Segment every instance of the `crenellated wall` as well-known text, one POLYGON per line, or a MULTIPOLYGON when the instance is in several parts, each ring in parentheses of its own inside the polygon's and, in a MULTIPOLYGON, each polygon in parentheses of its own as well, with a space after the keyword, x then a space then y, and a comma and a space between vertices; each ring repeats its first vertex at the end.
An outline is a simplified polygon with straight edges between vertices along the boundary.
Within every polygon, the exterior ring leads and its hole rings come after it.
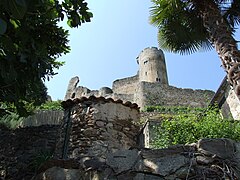
POLYGON ((137 76, 133 76, 135 77, 127 78, 120 80, 114 81, 113 85, 113 89, 108 88, 106 87, 102 88, 98 91, 94 90, 94 91, 89 90, 85 87, 78 86, 73 92, 74 96, 72 95, 65 97, 70 97, 79 98, 83 97, 95 96, 99 97, 101 96, 107 98, 120 99, 124 101, 130 101, 138 104, 141 109, 144 109, 144 106, 149 105, 155 105, 178 106, 203 107, 207 107, 210 101, 214 95, 214 92, 209 90, 198 90, 179 88, 156 82, 151 83, 142 81, 143 82, 137 82, 137 76), (78 90, 81 89, 81 91, 78 90))
POLYGON ((214 94, 214 91, 202 90, 184 89, 171 86, 168 84, 167 71, 164 54, 161 50, 155 47, 151 47, 143 49, 137 58, 137 61, 139 65, 139 69, 137 75, 121 79, 115 80, 112 85, 112 89, 105 87, 98 90, 89 90, 87 87, 77 86, 79 82, 79 78, 77 77, 72 78, 69 83, 67 92, 66 93, 65 100, 70 99, 93 96, 117 99, 120 99, 124 101, 130 101, 138 104, 141 109, 144 109, 144 106, 149 105, 157 105, 180 106, 206 107, 214 94))

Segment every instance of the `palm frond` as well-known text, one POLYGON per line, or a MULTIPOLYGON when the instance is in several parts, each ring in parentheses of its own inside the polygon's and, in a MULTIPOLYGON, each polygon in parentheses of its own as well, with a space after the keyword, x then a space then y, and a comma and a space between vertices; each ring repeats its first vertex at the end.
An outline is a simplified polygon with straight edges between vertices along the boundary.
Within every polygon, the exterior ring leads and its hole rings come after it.
POLYGON ((150 23, 158 27, 159 31, 158 34, 158 38, 159 46, 163 49, 172 52, 183 54, 190 54, 195 52, 199 50, 208 50, 212 47, 209 42, 207 33, 204 28, 201 20, 198 16, 193 5, 186 1, 184 2, 179 0, 175 0, 173 5, 173 1, 159 0, 154 0, 155 5, 151 9, 150 14, 151 12, 151 19, 150 23))
POLYGON ((233 28, 240 24, 240 0, 232 0, 230 5, 229 6, 224 8, 223 11, 223 18, 224 16, 227 21, 228 21, 229 25, 233 28))

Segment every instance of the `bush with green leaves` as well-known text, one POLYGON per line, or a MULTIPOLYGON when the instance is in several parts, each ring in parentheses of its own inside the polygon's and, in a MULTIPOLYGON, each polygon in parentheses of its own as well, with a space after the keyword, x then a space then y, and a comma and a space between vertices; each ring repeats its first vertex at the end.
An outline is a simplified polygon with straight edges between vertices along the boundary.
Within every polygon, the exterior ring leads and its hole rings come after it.
POLYGON ((32 168, 36 171, 40 166, 49 160, 53 157, 53 152, 47 151, 40 151, 36 153, 33 157, 32 161, 30 163, 30 167, 32 168))
MULTIPOLYGON (((0 125, 3 125, 8 128, 13 129, 17 128, 21 123, 24 119, 25 117, 20 116, 16 110, 16 107, 11 103, 2 103, 0 106, 0 125)), ((61 106, 61 100, 56 100, 58 101, 48 101, 43 104, 40 106, 35 106, 31 103, 25 103, 25 109, 27 110, 28 114, 29 115, 33 115, 35 111, 40 110, 63 110, 63 108, 61 106)))
POLYGON ((143 111, 146 112, 156 112, 167 113, 174 114, 181 113, 198 112, 202 112, 206 110, 203 108, 194 107, 182 106, 164 106, 158 105, 156 106, 146 106, 143 111))
POLYGON ((11 113, 8 113, 0 117, 0 125, 2 125, 10 129, 14 129, 18 127, 24 119, 24 117, 20 117, 17 113, 9 112, 11 113))
POLYGON ((178 144, 187 144, 191 143, 196 142, 200 139, 205 138, 229 138, 240 142, 240 122, 228 119, 222 119, 221 115, 217 109, 211 109, 213 110, 208 110, 204 112, 196 113, 180 113, 172 116, 171 120, 166 119, 162 121, 160 127, 154 127, 154 138, 152 142, 151 146, 155 148, 162 148, 178 144))
POLYGON ((56 100, 58 101, 48 101, 45 103, 38 107, 37 106, 37 110, 63 110, 62 105, 61 107, 61 102, 63 101, 60 100, 56 100))

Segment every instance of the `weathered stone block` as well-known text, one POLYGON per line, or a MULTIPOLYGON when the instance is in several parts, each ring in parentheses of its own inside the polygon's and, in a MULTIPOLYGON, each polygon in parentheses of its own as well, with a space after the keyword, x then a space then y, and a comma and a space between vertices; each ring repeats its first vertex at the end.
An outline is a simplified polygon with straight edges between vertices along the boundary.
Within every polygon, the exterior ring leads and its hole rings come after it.
POLYGON ((232 140, 224 138, 220 139, 203 139, 199 140, 197 145, 198 151, 208 156, 216 156, 223 159, 229 159, 233 158, 236 151, 234 142, 232 140))
POLYGON ((114 153, 108 154, 106 161, 107 165, 108 165, 113 169, 116 174, 117 172, 117 174, 122 172, 131 170, 131 168, 133 168, 137 161, 139 155, 137 150, 135 149, 131 150, 121 150, 117 151, 114 153))
POLYGON ((143 169, 139 169, 142 171, 149 172, 155 174, 157 174, 163 176, 167 176, 167 175, 175 172, 180 168, 185 166, 189 163, 189 159, 181 155, 173 155, 169 154, 169 156, 159 158, 151 159, 145 159, 141 162, 143 163, 142 166, 143 169))

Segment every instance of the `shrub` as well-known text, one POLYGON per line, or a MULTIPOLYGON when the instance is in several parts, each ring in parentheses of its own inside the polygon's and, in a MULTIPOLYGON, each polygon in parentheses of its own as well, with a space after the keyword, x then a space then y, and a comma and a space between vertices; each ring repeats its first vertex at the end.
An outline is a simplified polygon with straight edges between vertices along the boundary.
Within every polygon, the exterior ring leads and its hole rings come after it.
POLYGON ((53 153, 49 151, 40 151, 34 155, 32 161, 30 163, 30 167, 34 169, 35 170, 36 170, 43 164, 47 161, 49 160, 53 157, 53 153))
POLYGON ((63 101, 59 100, 56 100, 58 101, 48 101, 40 106, 38 107, 37 108, 37 109, 44 110, 63 110, 62 105, 61 107, 61 102, 63 101))
POLYGON ((184 106, 162 106, 158 105, 156 106, 146 106, 143 111, 146 112, 155 112, 166 113, 177 114, 181 113, 198 112, 203 112, 206 110, 203 108, 192 107, 184 106))
MULTIPOLYGON (((24 119, 26 117, 22 117, 17 113, 16 108, 13 104, 7 103, 9 104, 3 103, 0 106, 0 124, 5 126, 8 128, 14 129, 18 127, 24 119)), ((35 106, 31 103, 25 103, 25 109, 29 112, 26 114, 30 115, 34 114, 34 111, 37 110, 63 110, 63 108, 61 106, 61 100, 57 100, 59 101, 49 101, 45 103, 40 106, 35 106)))
POLYGON ((162 121, 160 127, 154 127, 154 138, 151 146, 155 148, 162 148, 167 147, 171 145, 182 144, 192 143, 197 141, 203 138, 229 138, 240 142, 240 122, 236 121, 232 121, 228 119, 222 119, 220 113, 215 109, 206 111, 204 114, 202 112, 198 113, 190 113, 186 114, 184 113, 180 113, 176 115, 170 120, 166 119, 162 121))
POLYGON ((4 115, 1 117, 0 118, 0 124, 6 126, 7 128, 14 129, 18 127, 21 123, 23 121, 24 117, 20 117, 17 113, 9 112, 8 113, 4 115))

